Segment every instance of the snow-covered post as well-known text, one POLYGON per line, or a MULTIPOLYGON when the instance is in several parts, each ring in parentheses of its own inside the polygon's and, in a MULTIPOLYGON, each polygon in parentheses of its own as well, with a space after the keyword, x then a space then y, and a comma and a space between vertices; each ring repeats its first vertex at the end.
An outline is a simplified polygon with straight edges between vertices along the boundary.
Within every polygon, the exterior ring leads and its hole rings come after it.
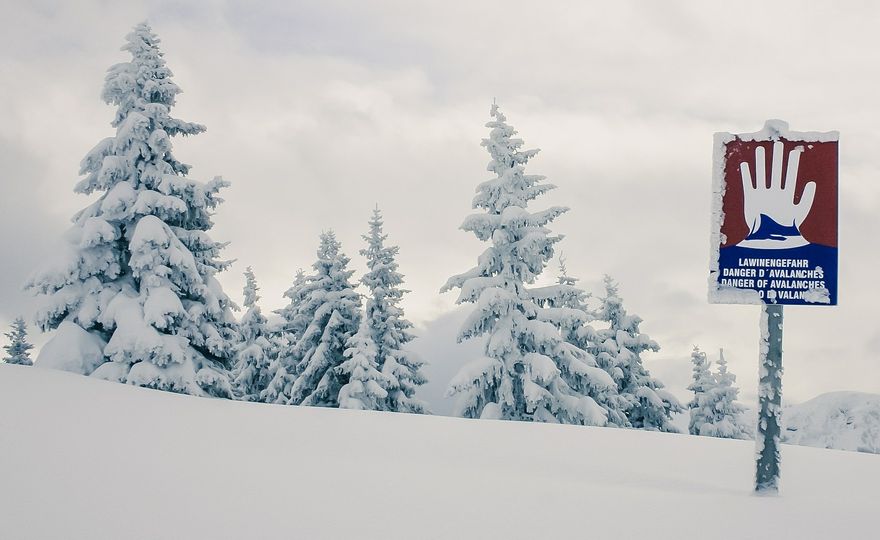
POLYGON ((756 482, 755 491, 762 494, 777 493, 780 467, 780 457, 779 453, 780 437, 782 354, 783 310, 782 305, 764 305, 761 320, 759 400, 759 415, 757 425, 756 447, 757 455, 756 482))
POLYGON ((782 357, 783 305, 837 305, 838 248, 838 132, 798 132, 790 130, 786 122, 775 119, 766 121, 762 130, 751 133, 716 133, 714 139, 712 217, 709 292, 709 303, 762 305, 758 430, 756 435, 757 451, 756 492, 773 494, 778 490, 782 357), (784 279, 795 274, 799 279, 784 279))

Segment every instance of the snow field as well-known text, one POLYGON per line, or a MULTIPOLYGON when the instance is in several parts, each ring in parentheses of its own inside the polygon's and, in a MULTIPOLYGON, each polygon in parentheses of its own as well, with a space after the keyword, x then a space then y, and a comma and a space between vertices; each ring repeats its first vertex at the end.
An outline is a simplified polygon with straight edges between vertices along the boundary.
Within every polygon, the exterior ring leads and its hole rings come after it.
POLYGON ((57 371, 0 364, 0 532, 0 538, 137 539, 190 538, 548 538, 577 537, 618 538, 875 538, 878 530, 876 517, 880 456, 783 445, 781 497, 758 497, 752 494, 754 446, 751 442, 628 430, 271 405, 191 397, 107 382, 57 371))

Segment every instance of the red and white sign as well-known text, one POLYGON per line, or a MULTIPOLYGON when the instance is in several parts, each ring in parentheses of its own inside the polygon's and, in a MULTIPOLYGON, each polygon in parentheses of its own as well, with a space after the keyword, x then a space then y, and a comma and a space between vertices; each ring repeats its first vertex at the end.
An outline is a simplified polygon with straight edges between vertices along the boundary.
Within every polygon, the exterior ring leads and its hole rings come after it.
POLYGON ((715 137, 713 226, 709 300, 715 303, 732 303, 818 305, 837 305, 838 185, 838 132, 791 132, 783 121, 768 121, 761 132, 746 134, 717 133, 715 137))

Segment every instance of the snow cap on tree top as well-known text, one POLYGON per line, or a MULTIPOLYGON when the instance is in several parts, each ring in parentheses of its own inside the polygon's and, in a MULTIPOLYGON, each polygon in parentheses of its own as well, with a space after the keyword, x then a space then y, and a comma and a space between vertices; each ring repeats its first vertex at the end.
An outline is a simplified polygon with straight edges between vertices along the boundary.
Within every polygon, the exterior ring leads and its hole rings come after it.
MULTIPOLYGON (((131 61, 115 64, 108 69, 102 94, 102 98, 106 103, 119 106, 112 125, 118 127, 128 120, 129 112, 145 112, 146 117, 167 116, 171 107, 176 104, 176 96, 183 91, 172 80, 173 73, 166 65, 163 54, 159 47, 161 40, 152 30, 148 23, 142 21, 126 37, 126 43, 121 49, 130 53, 132 57, 131 61)), ((199 124, 170 120, 157 127, 163 128, 170 135, 177 133, 191 135, 205 131, 205 126, 199 124)))

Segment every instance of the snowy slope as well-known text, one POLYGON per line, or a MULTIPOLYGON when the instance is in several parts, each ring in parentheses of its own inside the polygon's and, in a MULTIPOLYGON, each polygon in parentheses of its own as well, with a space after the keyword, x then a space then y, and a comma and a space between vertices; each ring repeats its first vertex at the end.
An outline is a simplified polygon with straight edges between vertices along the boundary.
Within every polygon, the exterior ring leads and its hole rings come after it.
POLYGON ((804 403, 786 408, 783 415, 785 430, 783 435, 786 442, 798 445, 876 453, 880 453, 880 395, 867 393, 851 392, 834 392, 823 394, 804 403))
POLYGON ((266 405, 180 396, 53 371, 0 364, 0 538, 87 538, 91 539, 228 538, 643 538, 876 538, 880 456, 788 446, 784 447, 782 497, 765 499, 751 495, 753 443, 613 429, 545 425, 266 405))

